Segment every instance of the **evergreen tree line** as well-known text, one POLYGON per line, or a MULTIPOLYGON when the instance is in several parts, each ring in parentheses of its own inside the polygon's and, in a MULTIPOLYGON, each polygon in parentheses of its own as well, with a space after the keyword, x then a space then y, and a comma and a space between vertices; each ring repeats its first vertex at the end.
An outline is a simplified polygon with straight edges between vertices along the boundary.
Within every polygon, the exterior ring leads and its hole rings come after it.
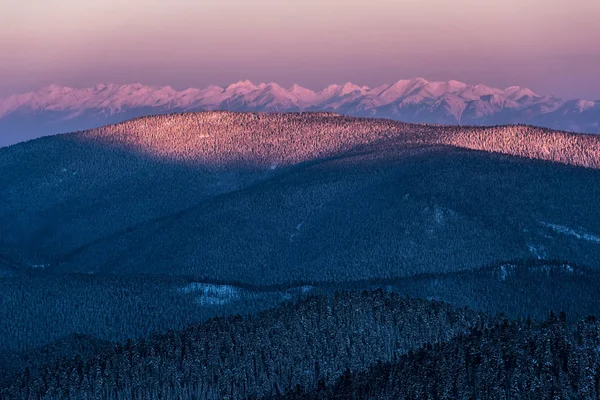
POLYGON ((596 399, 600 398, 600 324, 595 317, 588 317, 570 326, 565 313, 552 314, 540 324, 529 319, 510 320, 504 317, 491 318, 464 308, 457 308, 435 301, 416 300, 393 293, 378 291, 343 292, 332 295, 313 296, 246 318, 238 316, 215 319, 177 331, 103 348, 88 356, 61 359, 49 364, 36 366, 3 382, 0 399, 260 399, 596 399))
POLYGON ((308 392, 299 386, 280 396, 272 396, 271 399, 320 399, 532 399, 600 399, 600 325, 595 317, 589 317, 578 323, 574 331, 566 325, 566 314, 562 313, 558 318, 553 314, 542 324, 532 324, 530 320, 509 321, 505 319, 488 328, 476 328, 468 335, 460 334, 448 343, 429 344, 392 362, 379 362, 366 371, 353 372, 349 369, 339 376, 334 384, 329 386, 323 381, 318 382, 317 389, 308 392))
POLYGON ((103 340, 121 342, 129 338, 135 339, 147 336, 153 332, 164 332, 169 329, 180 330, 191 324, 202 322, 212 317, 236 314, 244 315, 264 310, 275 306, 285 299, 293 299, 300 294, 291 289, 245 290, 238 286, 234 286, 237 296, 224 299, 222 303, 211 304, 203 301, 211 298, 202 287, 194 288, 197 281, 183 277, 143 276, 124 276, 73 274, 60 275, 40 272, 5 278, 0 277, 0 321, 7 321, 0 325, 0 376, 3 370, 1 353, 6 352, 28 353, 72 334, 88 335, 103 340))
POLYGON ((280 394, 297 385, 305 389, 315 388, 319 381, 329 384, 346 369, 361 370, 379 360, 392 361, 409 351, 425 344, 446 341, 457 335, 466 333, 470 327, 484 327, 487 321, 483 316, 467 309, 454 308, 444 303, 413 299, 379 290, 370 292, 345 292, 332 295, 313 296, 246 318, 239 317, 216 318, 180 331, 157 335, 147 340, 131 341, 103 350, 88 358, 80 356, 29 369, 23 374, 6 381, 0 399, 234 399, 280 394))

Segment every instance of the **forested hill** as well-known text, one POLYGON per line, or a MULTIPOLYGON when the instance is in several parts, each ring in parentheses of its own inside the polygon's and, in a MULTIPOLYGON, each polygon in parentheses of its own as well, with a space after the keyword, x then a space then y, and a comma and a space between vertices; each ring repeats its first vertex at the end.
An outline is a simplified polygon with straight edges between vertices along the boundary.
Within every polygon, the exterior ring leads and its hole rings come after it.
MULTIPOLYGON (((565 311, 570 323, 574 323, 589 315, 600 315, 600 271, 596 268, 591 268, 559 260, 529 259, 504 261, 472 270, 437 274, 426 274, 390 281, 373 283, 416 298, 434 299, 456 305, 464 306, 493 315, 503 313, 512 318, 532 318, 541 320, 546 318, 550 312, 565 311)), ((370 287, 366 283, 361 288, 370 287)))
POLYGON ((14 146, 10 149, 0 149, 0 162, 11 154, 24 156, 43 148, 55 152, 54 146, 64 141, 87 142, 112 146, 116 150, 129 149, 164 160, 191 162, 214 166, 250 165, 259 166, 288 165, 336 154, 376 141, 394 138, 406 143, 449 145, 510 155, 596 168, 600 167, 600 137, 596 135, 571 133, 524 125, 471 126, 410 124, 385 119, 359 118, 324 112, 308 113, 244 113, 216 111, 162 115, 143 117, 81 132, 36 140, 14 146))
POLYGON ((465 399, 469 398, 486 399, 506 398, 523 399, 597 399, 600 392, 600 325, 595 317, 587 317, 573 326, 568 325, 564 313, 552 314, 543 322, 498 318, 490 319, 466 309, 457 309, 443 303, 414 300, 391 293, 366 291, 311 297, 247 318, 235 317, 214 319, 181 331, 157 335, 148 340, 133 341, 97 352, 91 356, 59 360, 49 365, 36 367, 5 382, 0 394, 1 399, 243 399, 465 399))
POLYGON ((583 322, 576 333, 569 332, 563 316, 543 324, 509 321, 494 327, 493 314, 505 311, 512 317, 547 315, 547 310, 597 313, 597 267, 600 263, 600 137, 555 132, 528 126, 462 127, 405 124, 384 120, 350 118, 329 113, 269 114, 214 112, 147 117, 84 132, 48 137, 0 150, 0 288, 2 356, 20 365, 0 367, 8 376, 29 365, 23 375, 3 377, 1 399, 224 399, 289 395, 359 397, 365 394, 395 398, 496 398, 497 393, 531 393, 533 398, 591 398, 599 389, 597 323, 583 322), (388 290, 317 295, 322 290, 356 288, 373 283, 388 290), (248 317, 223 317, 265 309, 297 297, 303 299, 248 317), (252 285, 290 290, 254 292, 241 289, 252 285), (44 345, 48 352, 36 355, 36 348, 44 345), (403 297, 407 294, 432 301, 403 297))
POLYGON ((0 255, 16 265, 60 273, 165 274, 258 284, 284 284, 294 281, 340 281, 403 277, 417 273, 446 272, 475 268, 501 260, 537 256, 567 260, 584 265, 600 263, 600 226, 596 204, 600 187, 600 137, 559 132, 525 126, 503 126, 486 128, 414 125, 385 120, 352 118, 329 113, 269 114, 210 112, 148 117, 79 133, 48 137, 0 150, 0 255))
POLYGON ((309 393, 298 387, 281 396, 275 396, 270 398, 291 400, 308 399, 320 400, 329 399, 493 399, 574 399, 591 400, 600 398, 600 324, 592 317, 579 322, 574 333, 567 327, 562 316, 551 315, 545 323, 539 325, 521 321, 517 322, 503 321, 488 329, 476 329, 468 335, 461 335, 447 343, 428 345, 416 351, 412 351, 395 362, 382 362, 364 372, 353 373, 350 368, 338 377, 334 385, 328 386, 322 381, 317 389, 309 393))
POLYGON ((329 296, 309 297, 297 303, 291 303, 246 319, 239 317, 217 318, 181 331, 157 335, 148 340, 130 341, 88 358, 66 359, 31 370, 7 383, 0 393, 3 399, 158 399, 236 399, 282 393, 298 385, 307 389, 316 388, 319 381, 330 383, 347 368, 362 369, 378 361, 392 361, 408 351, 429 343, 445 341, 474 327, 484 327, 487 321, 481 315, 465 309, 457 309, 443 303, 415 300, 379 290, 372 292, 344 292, 329 296))

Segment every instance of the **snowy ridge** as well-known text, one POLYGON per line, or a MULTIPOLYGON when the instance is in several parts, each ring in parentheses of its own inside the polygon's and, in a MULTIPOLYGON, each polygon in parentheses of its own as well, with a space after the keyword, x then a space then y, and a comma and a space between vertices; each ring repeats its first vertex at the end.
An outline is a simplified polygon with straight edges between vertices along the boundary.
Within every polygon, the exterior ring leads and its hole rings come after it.
POLYGON ((537 265, 531 265, 525 266, 508 263, 500 265, 497 269, 493 271, 495 275, 501 281, 506 281, 507 278, 514 277, 517 272, 533 274, 542 274, 548 277, 550 276, 551 272, 570 275, 575 274, 579 276, 585 275, 583 271, 567 263, 561 263, 557 264, 549 263, 541 263, 537 265))
POLYGON ((291 299, 293 294, 299 295, 309 293, 315 288, 309 285, 304 285, 290 288, 283 290, 267 289, 257 292, 233 285, 208 283, 202 282, 191 282, 177 290, 181 293, 194 295, 197 303, 203 306, 220 306, 232 303, 238 301, 244 301, 257 295, 274 294, 278 296, 283 300, 287 300, 291 299))
POLYGON ((541 222, 540 224, 558 233, 565 235, 574 237, 578 239, 596 243, 600 243, 600 236, 590 233, 580 229, 574 229, 566 226, 544 222, 541 222))
MULTIPOLYGON (((542 96, 527 88, 512 86, 505 89, 492 88, 482 84, 472 85, 452 80, 447 82, 429 81, 422 78, 415 78, 371 88, 350 83, 330 85, 318 92, 295 84, 288 89, 272 82, 256 84, 248 80, 236 82, 225 87, 211 85, 203 89, 191 88, 179 91, 169 87, 148 86, 138 83, 125 85, 101 84, 87 88, 75 88, 52 85, 33 92, 14 95, 0 100, 0 138, 3 133, 2 119, 24 119, 33 121, 34 129, 40 130, 32 133, 34 137, 74 129, 66 122, 81 118, 74 128, 85 129, 115 121, 115 116, 122 116, 121 121, 135 116, 159 113, 210 110, 253 111, 262 112, 327 111, 358 116, 382 117, 420 123, 490 125, 524 123, 559 129, 600 134, 600 101, 564 100, 549 96, 542 96), (52 127, 34 125, 42 112, 52 114, 52 127)), ((21 125, 12 123, 11 129, 18 130, 21 125)))
MULTIPOLYGON (((504 90, 492 88, 482 85, 470 86, 465 83, 455 81, 443 82, 429 82, 422 78, 402 80, 390 85, 383 85, 373 89, 348 82, 342 85, 332 84, 320 91, 314 91, 294 83, 288 90, 273 82, 256 85, 248 80, 234 83, 224 88, 212 85, 202 89, 190 88, 179 92, 168 86, 164 87, 146 86, 139 83, 125 85, 101 84, 88 88, 74 88, 51 85, 34 92, 14 95, 0 101, 0 117, 26 107, 35 111, 47 110, 68 110, 76 112, 89 109, 104 109, 115 113, 125 108, 144 107, 165 107, 169 109, 185 109, 250 108, 259 111, 276 107, 305 109, 313 107, 324 108, 334 111, 347 107, 352 111, 352 104, 358 101, 362 104, 372 104, 367 109, 373 109, 393 103, 420 103, 426 100, 438 100, 449 94, 454 94, 465 103, 476 100, 481 100, 481 96, 496 95, 502 100, 511 100, 510 106, 518 107, 520 102, 542 97, 528 89, 514 86, 504 90)), ((596 102, 582 102, 575 105, 582 110, 594 107, 596 102)))

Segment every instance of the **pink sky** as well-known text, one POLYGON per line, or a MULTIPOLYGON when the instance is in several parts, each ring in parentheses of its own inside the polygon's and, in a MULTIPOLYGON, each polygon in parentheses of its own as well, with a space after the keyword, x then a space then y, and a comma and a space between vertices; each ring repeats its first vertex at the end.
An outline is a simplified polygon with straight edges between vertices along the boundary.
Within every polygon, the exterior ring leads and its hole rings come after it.
POLYGON ((101 82, 171 85, 178 89, 216 84, 223 85, 242 79, 257 81, 276 81, 286 86, 294 82, 316 89, 330 83, 348 81, 371 86, 417 76, 432 80, 459 80, 501 87, 513 85, 527 86, 543 94, 600 99, 600 0, 218 0, 214 1, 198 0, 0 0, 0 95, 33 89, 51 83, 85 87, 101 82))

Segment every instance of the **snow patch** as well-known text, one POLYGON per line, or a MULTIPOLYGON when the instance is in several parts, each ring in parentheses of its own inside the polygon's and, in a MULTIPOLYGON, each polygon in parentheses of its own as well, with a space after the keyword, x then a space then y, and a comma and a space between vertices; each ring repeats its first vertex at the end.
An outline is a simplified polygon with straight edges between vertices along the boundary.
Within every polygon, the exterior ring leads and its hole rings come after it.
POLYGON ((544 222, 540 222, 541 225, 551 229, 555 232, 574 237, 581 240, 584 240, 596 243, 600 243, 600 236, 581 230, 576 230, 566 226, 544 222))
MULTIPOLYGON (((174 290, 179 293, 192 296, 192 298, 199 306, 221 306, 231 304, 235 302, 241 303, 253 299, 263 298, 281 301, 290 300, 313 291, 316 287, 309 285, 305 285, 293 287, 283 290, 272 289, 258 290, 251 290, 245 289, 235 286, 223 284, 216 284, 197 282, 192 282, 174 290)), ((2 276, 0 269, 0 277, 2 276)))
POLYGON ((297 288, 303 293, 307 293, 313 290, 315 288, 312 286, 308 285, 304 285, 297 288))
MULTIPOLYGON (((571 265, 567 264, 563 264, 559 265, 545 265, 530 267, 528 271, 538 273, 543 273, 549 276, 552 270, 559 270, 565 273, 570 274, 575 274, 575 269, 571 265)), ((579 270, 578 275, 583 275, 579 270)))
POLYGON ((542 245, 538 245, 531 243, 529 244, 528 245, 528 249, 530 253, 538 259, 542 259, 546 257, 545 247, 542 245))
POLYGON ((582 112, 595 107, 597 102, 585 100, 580 100, 576 102, 577 109, 581 112, 582 112))
POLYGON ((290 242, 293 242, 294 238, 298 235, 302 228, 304 224, 304 221, 301 221, 296 227, 296 232, 291 233, 290 238, 290 242))
POLYGON ((499 267, 499 279, 502 281, 506 281, 507 278, 510 272, 515 271, 513 270, 517 267, 515 265, 509 264, 504 264, 499 267))
POLYGON ((574 271, 573 267, 567 264, 566 264, 562 266, 567 272, 571 273, 575 272, 574 271))
POLYGON ((428 230, 431 234, 437 228, 443 227, 447 225, 452 219, 456 218, 456 213, 454 210, 439 206, 440 205, 433 205, 432 209, 428 206, 423 210, 423 214, 432 219, 430 226, 428 230))
POLYGON ((228 304, 240 297, 241 289, 230 285, 221 285, 195 282, 187 285, 180 289, 181 292, 188 294, 193 293, 198 295, 197 302, 202 305, 223 305, 228 304))

